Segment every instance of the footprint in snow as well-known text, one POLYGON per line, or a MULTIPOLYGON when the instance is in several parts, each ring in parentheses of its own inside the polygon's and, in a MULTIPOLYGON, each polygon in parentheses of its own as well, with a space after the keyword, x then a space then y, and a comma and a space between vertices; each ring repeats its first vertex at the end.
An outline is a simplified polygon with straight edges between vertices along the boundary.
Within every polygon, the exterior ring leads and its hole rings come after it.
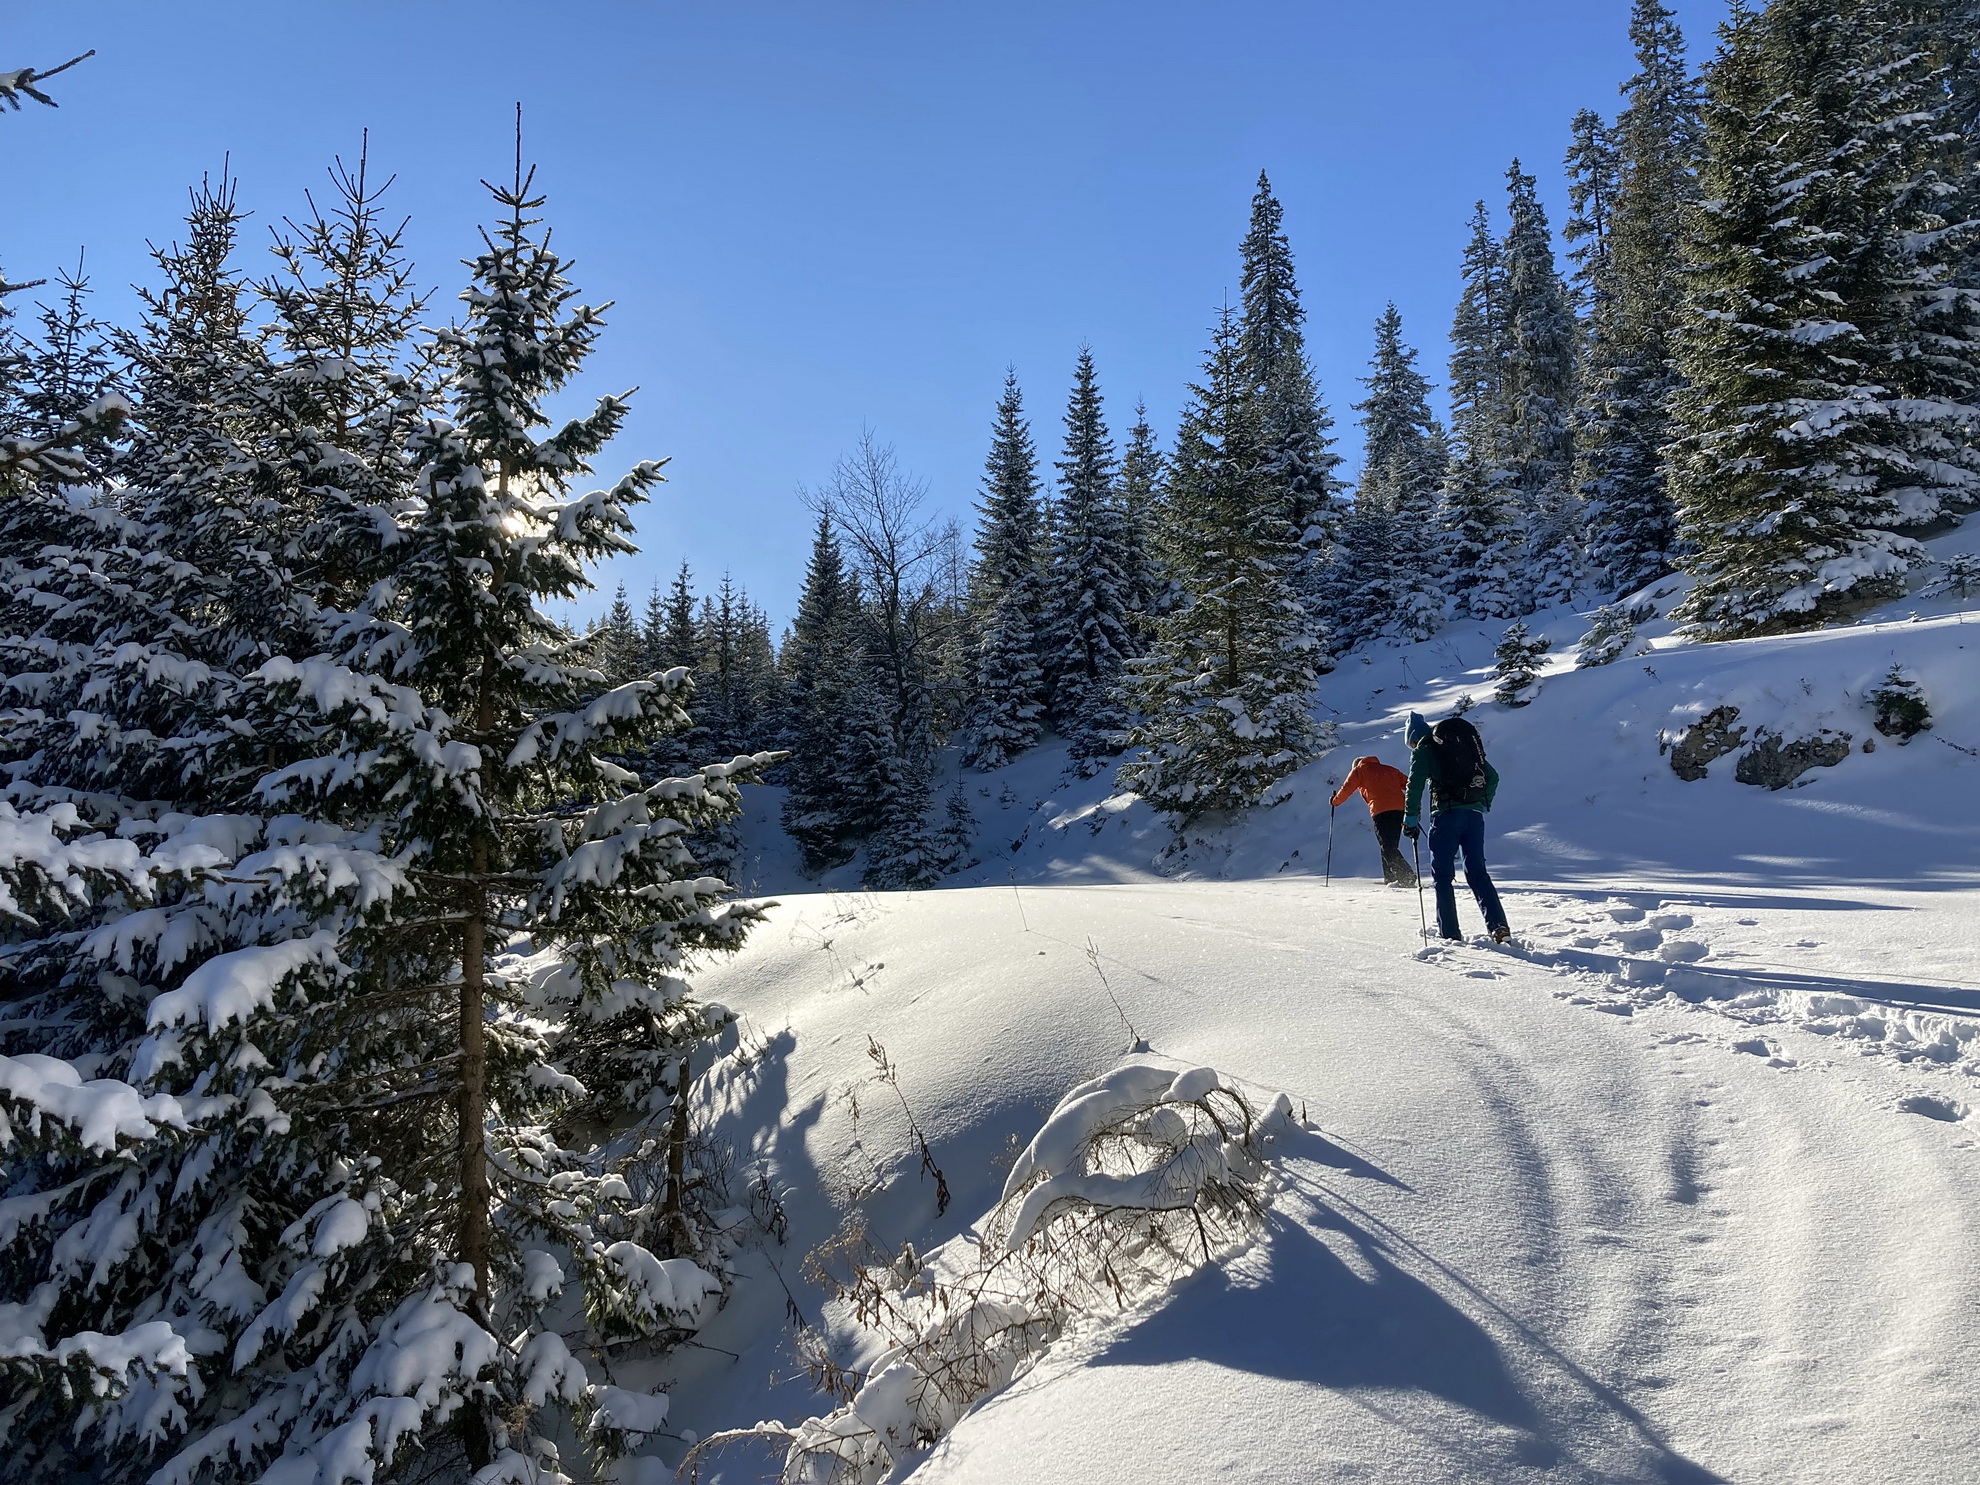
POLYGON ((1969 1110, 1963 1105, 1952 1099, 1931 1095, 1914 1095, 1900 1100, 1897 1106, 1899 1110, 1944 1122, 1959 1122, 1967 1117, 1969 1110))
POLYGON ((1795 1059, 1782 1056, 1778 1047, 1763 1037, 1754 1037, 1730 1043, 1731 1050, 1765 1058, 1770 1066, 1782 1069, 1790 1069, 1798 1065, 1795 1059))
POLYGON ((1663 943, 1657 950, 1659 957, 1669 963, 1690 963, 1705 959, 1709 951, 1705 945, 1696 941, 1673 939, 1663 943))

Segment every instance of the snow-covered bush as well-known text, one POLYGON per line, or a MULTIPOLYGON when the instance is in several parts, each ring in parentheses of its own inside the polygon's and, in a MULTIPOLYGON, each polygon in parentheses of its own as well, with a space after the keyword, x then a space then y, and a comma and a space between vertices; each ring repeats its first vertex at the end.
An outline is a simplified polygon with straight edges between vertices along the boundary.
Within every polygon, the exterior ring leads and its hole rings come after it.
POLYGON ((1622 656, 1635 641, 1635 626, 1631 612, 1625 605, 1619 603, 1602 606, 1588 615, 1591 627, 1578 643, 1576 669, 1590 668, 1608 664, 1622 656))
POLYGON ((1918 683, 1907 674, 1901 665, 1893 664, 1880 686, 1868 693, 1867 698, 1876 712, 1874 724, 1878 732, 1903 744, 1920 733, 1930 729, 1932 722, 1931 712, 1918 683))
POLYGON ((1516 621, 1506 629, 1494 653, 1495 661, 1494 672, 1498 679, 1493 698, 1506 707, 1519 707, 1529 704, 1534 698, 1538 667, 1550 648, 1545 638, 1532 638, 1523 621, 1516 621))
POLYGON ((768 1439, 786 1447, 780 1485, 875 1485, 903 1456, 943 1436, 973 1403, 1008 1384, 1079 1317, 1120 1311, 1232 1249, 1255 1228, 1270 1184, 1265 1152, 1273 1129, 1292 1116, 1284 1094, 1264 1109, 1211 1068, 1182 1069, 1136 1058, 1070 1091, 1017 1159, 998 1203, 978 1226, 974 1244, 959 1239, 923 1260, 908 1247, 897 1258, 872 1250, 836 1283, 840 1299, 888 1346, 862 1376, 838 1372, 850 1397, 837 1410, 790 1427, 776 1422, 709 1437, 690 1454, 687 1466, 692 1481, 707 1452, 744 1439, 768 1439))
POLYGON ((959 779, 950 794, 945 805, 944 818, 938 837, 946 872, 953 872, 978 864, 975 847, 978 824, 959 779))
POLYGON ((1973 589, 1980 586, 1980 554, 1958 553, 1943 558, 1937 565, 1937 571, 1922 591, 1925 596, 1949 595, 1964 599, 1970 596, 1973 589))

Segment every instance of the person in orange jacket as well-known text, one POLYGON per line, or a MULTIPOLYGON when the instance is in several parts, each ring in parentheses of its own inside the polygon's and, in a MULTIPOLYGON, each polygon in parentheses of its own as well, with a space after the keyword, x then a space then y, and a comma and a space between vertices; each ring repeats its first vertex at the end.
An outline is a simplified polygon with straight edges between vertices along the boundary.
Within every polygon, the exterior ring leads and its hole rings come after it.
POLYGON ((1357 757, 1331 802, 1336 809, 1353 794, 1359 793, 1368 805, 1381 850, 1385 879, 1388 884, 1406 887, 1416 886, 1416 874, 1400 852, 1399 845, 1404 820, 1408 775, 1373 756, 1357 757))

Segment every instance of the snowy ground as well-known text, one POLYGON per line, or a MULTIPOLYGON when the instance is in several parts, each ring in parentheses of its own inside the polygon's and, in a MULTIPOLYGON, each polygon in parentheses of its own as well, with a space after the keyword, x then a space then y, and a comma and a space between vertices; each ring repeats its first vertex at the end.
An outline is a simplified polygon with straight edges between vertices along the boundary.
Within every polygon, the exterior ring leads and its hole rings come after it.
MULTIPOLYGON (((1585 673, 1555 668, 1534 706, 1511 712, 1485 701, 1492 626, 1355 658, 1322 684, 1342 745, 1290 781, 1282 803, 1174 842, 1161 820, 1047 748, 968 785, 983 827, 972 885, 913 895, 806 891, 763 790, 749 834, 754 884, 784 899, 739 959, 699 976, 702 991, 742 1011, 757 1055, 712 1089, 744 1176, 759 1169, 785 1198, 788 1242, 764 1244, 702 1345, 637 1383, 671 1390, 673 1426, 699 1432, 827 1410, 799 1373, 790 1315, 824 1326, 855 1365, 874 1349, 804 1276, 801 1259, 856 1208, 881 1249, 951 1240, 995 1202, 1011 1142, 1027 1140, 1063 1091, 1110 1066, 1134 1041, 1290 1096, 1309 1124, 1279 1143, 1280 1188, 1265 1229, 1247 1252, 1064 1344, 895 1478, 931 1482, 1510 1481, 1933 1482, 1979 1478, 1980 1402, 1967 1373, 1980 1333, 1980 1017, 1980 755, 1980 615, 1938 601, 1901 604, 1813 635, 1698 647, 1646 625, 1653 652, 1585 673), (1398 763, 1405 711, 1441 714, 1466 692, 1505 783, 1490 829, 1518 945, 1421 947, 1417 896, 1378 887, 1374 843, 1358 800, 1338 813, 1331 884, 1323 881, 1330 790, 1354 755, 1373 750, 1398 763), (1778 793, 1734 782, 1730 756, 1693 783, 1672 774, 1658 737, 1728 702, 1761 726, 1850 733, 1850 756, 1778 793), (1904 748, 1874 735, 1862 695, 1898 659, 1922 680, 1937 721, 1904 748), (940 1218, 892 1091, 873 1082, 869 1038, 884 1045, 956 1199, 940 1218)), ((775 1457, 739 1449, 702 1476, 728 1483, 765 1478, 775 1457)), ((1536 624, 1565 646, 1586 626, 1566 611, 1536 624)))
MULTIPOLYGON (((1902 1061, 1881 1037, 1729 1015, 1713 1003, 1619 992, 1608 975, 1541 967, 1532 955, 1468 946, 1414 958, 1415 898, 1364 882, 1297 881, 966 890, 882 898, 813 897, 786 902, 746 954, 709 984, 767 1036, 768 1054, 735 1093, 737 1113, 787 1110, 760 1152, 786 1191, 889 1182, 867 1205, 879 1245, 938 1242, 989 1206, 1003 1177, 994 1152, 1031 1131, 1063 1088, 1106 1067, 1130 1042, 1113 999, 1155 1051, 1288 1092, 1316 1129, 1283 1147, 1283 1189, 1265 1234, 1248 1254, 1188 1282, 1165 1302, 1092 1331, 970 1416, 911 1476, 922 1481, 1644 1480, 1940 1480, 1980 1442, 1980 1409, 1965 1369, 1980 1335, 1980 1172, 1969 1070, 1924 1056, 1902 1061), (866 1079, 868 1036, 885 1044, 957 1198, 943 1221, 908 1152, 904 1119, 866 1079)), ((674 1387, 676 1422, 703 1429, 820 1409, 794 1369, 774 1263, 802 1309, 818 1317, 797 1261, 837 1220, 822 1204, 793 1200, 791 1242, 751 1259, 764 1266, 702 1340, 740 1355, 699 1352, 674 1387)), ((1594 910, 1578 898, 1517 892, 1515 915, 1568 923, 1594 910)), ((735 1456, 719 1480, 757 1479, 768 1460, 735 1456)), ((1820 913, 1755 903, 1744 918, 1820 913)))

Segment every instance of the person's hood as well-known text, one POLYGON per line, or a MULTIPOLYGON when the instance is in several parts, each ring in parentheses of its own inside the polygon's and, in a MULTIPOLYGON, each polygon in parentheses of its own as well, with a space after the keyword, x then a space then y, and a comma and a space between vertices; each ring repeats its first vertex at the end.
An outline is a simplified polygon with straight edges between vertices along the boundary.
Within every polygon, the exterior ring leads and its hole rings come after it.
POLYGON ((1405 742, 1409 747, 1414 748, 1431 735, 1431 727, 1420 714, 1413 711, 1408 714, 1405 732, 1405 742))
POLYGON ((1354 759, 1353 767, 1359 768, 1365 765, 1373 767, 1380 765, 1380 759, 1374 754, 1354 759))

